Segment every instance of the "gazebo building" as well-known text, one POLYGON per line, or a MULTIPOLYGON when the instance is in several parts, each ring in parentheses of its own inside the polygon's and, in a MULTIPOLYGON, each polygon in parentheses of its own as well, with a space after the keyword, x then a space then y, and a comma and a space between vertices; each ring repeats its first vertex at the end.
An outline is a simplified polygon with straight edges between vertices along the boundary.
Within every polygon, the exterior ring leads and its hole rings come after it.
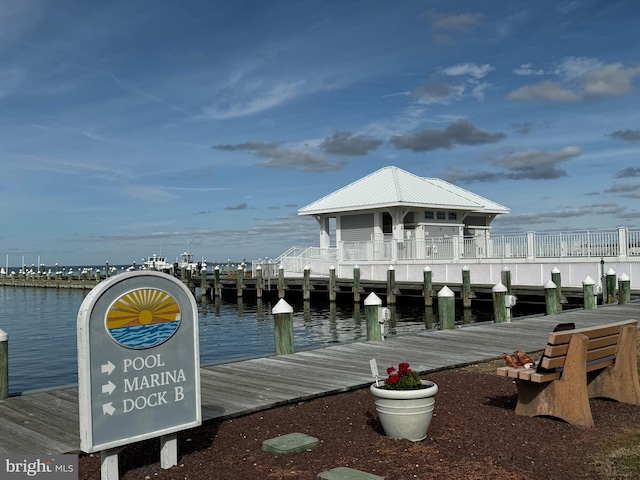
MULTIPOLYGON (((439 258, 461 258, 465 256, 465 243, 452 240, 472 237, 477 240, 489 237, 490 223, 497 215, 509 213, 509 209, 499 204, 440 179, 419 177, 396 167, 385 167, 330 194, 298 210, 298 215, 311 215, 318 221, 320 229, 320 252, 332 252, 331 243, 330 219, 335 219, 335 247, 336 261, 383 262, 402 260, 421 260, 439 258)), ((487 245, 483 240, 467 243, 477 249, 487 245)), ((475 251, 471 256, 475 257, 483 253, 475 251)))
MULTIPOLYGON (((385 280, 389 269, 394 268, 396 280, 421 282, 426 267, 431 268, 434 280, 445 283, 461 281, 461 270, 466 266, 472 271, 474 283, 493 285, 500 281, 503 269, 510 269, 513 284, 543 286, 549 279, 553 268, 561 269, 563 286, 581 288, 584 279, 589 276, 601 285, 605 271, 611 269, 632 279, 640 276, 640 230, 621 227, 611 231, 589 231, 546 233, 529 232, 509 235, 490 235, 491 224, 498 214, 509 214, 509 208, 440 179, 420 177, 390 165, 372 173, 300 209, 298 214, 313 216, 319 224, 319 247, 292 247, 275 261, 286 275, 301 275, 307 266, 315 276, 329 275, 332 266, 338 278, 351 278, 357 265, 362 279, 385 280)), ((273 272, 271 261, 258 260, 253 266, 264 265, 273 272)))

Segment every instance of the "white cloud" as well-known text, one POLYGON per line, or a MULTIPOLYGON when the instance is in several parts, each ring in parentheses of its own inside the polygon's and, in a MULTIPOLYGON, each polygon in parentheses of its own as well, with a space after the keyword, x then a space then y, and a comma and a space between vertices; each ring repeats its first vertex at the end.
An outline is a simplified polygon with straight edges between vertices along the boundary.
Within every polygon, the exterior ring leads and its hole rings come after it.
POLYGON ((532 63, 521 64, 519 68, 513 70, 513 73, 520 76, 541 75, 545 74, 543 69, 534 69, 532 63))
POLYGON ((279 106, 296 97, 303 94, 306 83, 303 79, 286 83, 278 83, 266 89, 255 88, 245 94, 235 96, 233 92, 222 92, 225 94, 218 103, 209 107, 205 107, 203 110, 206 117, 218 120, 240 117, 255 114, 279 106), (227 100, 227 96, 232 97, 227 100))
POLYGON ((546 81, 539 84, 523 86, 511 92, 506 97, 511 100, 542 100, 566 102, 574 102, 580 100, 580 96, 571 90, 565 88, 558 82, 546 81))
POLYGON ((479 65, 472 63, 464 63, 441 69, 440 73, 451 76, 458 76, 469 75, 477 79, 483 78, 485 76, 491 71, 496 69, 489 64, 479 65))
MULTIPOLYGON (((640 75, 640 66, 626 67, 620 63, 605 64, 598 59, 582 57, 566 57, 549 73, 559 77, 561 81, 545 81, 541 83, 523 86, 509 93, 507 98, 513 100, 542 100, 562 102, 572 102, 592 98, 625 95, 631 91, 633 80, 640 75)), ((543 74, 542 70, 534 70, 531 64, 524 64, 518 69, 514 70, 515 74, 523 76, 543 74)))

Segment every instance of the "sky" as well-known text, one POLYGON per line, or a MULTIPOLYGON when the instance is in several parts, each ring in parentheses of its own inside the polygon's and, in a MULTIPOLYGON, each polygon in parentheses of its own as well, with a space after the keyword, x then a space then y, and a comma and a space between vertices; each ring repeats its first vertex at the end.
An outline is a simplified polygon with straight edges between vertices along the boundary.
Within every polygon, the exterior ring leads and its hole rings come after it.
POLYGON ((129 264, 157 252, 173 262, 185 249, 210 262, 277 257, 292 246, 319 246, 318 223, 312 218, 296 214, 300 208, 385 166, 396 166, 419 176, 441 178, 508 207, 511 213, 494 220, 492 234, 534 231, 596 230, 640 227, 640 6, 635 0, 525 1, 340 0, 168 1, 0 0, 0 253, 12 265, 39 263, 69 265, 129 264))

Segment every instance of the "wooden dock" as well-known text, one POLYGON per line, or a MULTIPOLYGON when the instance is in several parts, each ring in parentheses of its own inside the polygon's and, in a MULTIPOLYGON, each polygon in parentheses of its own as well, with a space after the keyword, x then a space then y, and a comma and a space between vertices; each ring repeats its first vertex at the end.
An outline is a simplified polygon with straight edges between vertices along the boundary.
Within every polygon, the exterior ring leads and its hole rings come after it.
MULTIPOLYGON (((203 421, 231 418, 286 404, 365 387, 372 382, 369 360, 375 357, 382 373, 389 366, 405 361, 415 370, 426 373, 497 358, 502 353, 519 349, 529 352, 539 350, 545 346, 548 334, 557 323, 574 322, 578 328, 631 319, 640 319, 640 301, 622 305, 606 305, 594 310, 570 310, 554 315, 515 318, 513 322, 500 324, 473 324, 452 330, 428 331, 392 337, 383 342, 361 342, 337 345, 283 356, 274 356, 205 367, 201 368, 201 392, 203 421)), ((22 394, 0 402, 0 453, 47 454, 70 453, 79 451, 78 391, 76 386, 22 394)))

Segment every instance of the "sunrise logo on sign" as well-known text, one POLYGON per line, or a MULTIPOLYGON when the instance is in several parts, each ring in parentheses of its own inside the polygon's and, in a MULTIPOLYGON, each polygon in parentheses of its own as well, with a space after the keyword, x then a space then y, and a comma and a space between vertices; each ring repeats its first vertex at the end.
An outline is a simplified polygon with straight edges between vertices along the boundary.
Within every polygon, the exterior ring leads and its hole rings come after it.
POLYGON ((136 349, 150 348, 166 342, 177 330, 180 324, 181 314, 179 305, 173 296, 162 290, 150 288, 144 288, 130 291, 122 295, 113 302, 107 311, 105 323, 107 330, 114 341, 124 347, 136 349))

